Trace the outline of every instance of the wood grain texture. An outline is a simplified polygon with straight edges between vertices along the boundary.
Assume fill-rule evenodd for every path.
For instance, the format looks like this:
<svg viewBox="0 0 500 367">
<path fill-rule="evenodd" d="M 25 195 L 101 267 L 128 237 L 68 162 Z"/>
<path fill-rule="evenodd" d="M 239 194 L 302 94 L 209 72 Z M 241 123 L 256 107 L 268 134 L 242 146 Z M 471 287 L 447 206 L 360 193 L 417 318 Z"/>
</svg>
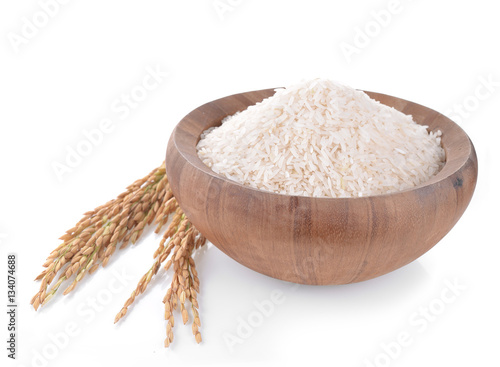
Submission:
<svg viewBox="0 0 500 367">
<path fill-rule="evenodd" d="M 471 141 L 461 128 L 442 114 L 420 105 L 394 97 L 367 91 L 369 96 L 404 113 L 412 115 L 419 124 L 428 125 L 430 130 L 443 131 L 442 143 L 446 153 L 446 164 L 440 172 L 424 184 L 408 190 L 384 195 L 358 198 L 315 198 L 274 194 L 247 187 L 220 176 L 204 165 L 197 155 L 195 147 L 203 130 L 219 125 L 223 118 L 242 110 L 274 94 L 274 89 L 269 89 L 233 95 L 206 104 L 194 110 L 181 120 L 171 135 L 166 156 L 166 169 L 173 192 L 181 207 L 195 226 L 217 247 L 236 261 L 262 274 L 288 281 L 305 284 L 345 284 L 374 278 L 404 266 L 424 254 L 446 235 L 462 215 L 472 197 L 477 178 L 477 158 Z"/>
</svg>

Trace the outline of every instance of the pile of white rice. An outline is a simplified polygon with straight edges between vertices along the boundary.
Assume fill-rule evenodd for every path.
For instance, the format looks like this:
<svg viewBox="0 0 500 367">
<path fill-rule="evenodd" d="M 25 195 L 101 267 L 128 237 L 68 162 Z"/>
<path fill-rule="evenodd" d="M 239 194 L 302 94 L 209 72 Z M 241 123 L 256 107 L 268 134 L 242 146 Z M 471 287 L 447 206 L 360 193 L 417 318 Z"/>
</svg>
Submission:
<svg viewBox="0 0 500 367">
<path fill-rule="evenodd" d="M 365 93 L 331 81 L 316 79 L 276 91 L 275 95 L 241 112 L 223 119 L 221 126 L 204 131 L 197 147 L 198 154 L 202 161 L 215 172 L 240 183 L 262 190 L 283 194 L 320 197 L 351 197 L 377 195 L 406 189 L 422 183 L 438 172 L 443 164 L 445 155 L 440 143 L 440 132 L 429 133 L 426 126 L 419 125 L 409 116 L 369 98 Z"/>
</svg>

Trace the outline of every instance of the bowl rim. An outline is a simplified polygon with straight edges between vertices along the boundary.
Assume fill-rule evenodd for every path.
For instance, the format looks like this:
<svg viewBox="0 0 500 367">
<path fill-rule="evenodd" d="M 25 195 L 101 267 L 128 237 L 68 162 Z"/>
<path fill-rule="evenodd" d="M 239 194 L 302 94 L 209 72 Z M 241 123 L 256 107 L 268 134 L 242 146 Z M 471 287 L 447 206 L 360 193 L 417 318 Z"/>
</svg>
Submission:
<svg viewBox="0 0 500 367">
<path fill-rule="evenodd" d="M 436 118 L 444 119 L 447 124 L 451 124 L 458 133 L 457 137 L 466 149 L 459 161 L 453 163 L 448 154 L 448 149 L 443 143 L 443 136 L 440 143 L 445 151 L 445 162 L 443 166 L 437 173 L 421 184 L 402 190 L 382 194 L 361 196 L 345 197 L 320 197 L 284 194 L 259 189 L 242 184 L 217 173 L 203 163 L 196 151 L 196 144 L 193 148 L 195 154 L 190 154 L 185 150 L 183 145 L 178 143 L 178 135 L 181 127 L 190 119 L 192 114 L 216 107 L 220 107 L 223 102 L 256 93 L 271 93 L 269 97 L 264 97 L 263 99 L 273 96 L 277 89 L 282 89 L 282 87 L 278 87 L 237 93 L 216 99 L 199 106 L 183 117 L 175 127 L 171 136 L 171 140 L 179 153 L 184 159 L 188 163 L 196 170 L 208 175 L 213 179 L 221 181 L 229 185 L 234 185 L 246 190 L 250 190 L 259 194 L 272 196 L 277 195 L 284 197 L 297 198 L 297 200 L 316 200 L 337 202 L 345 200 L 368 200 L 378 198 L 382 199 L 396 197 L 411 191 L 425 190 L 432 186 L 445 181 L 462 169 L 467 163 L 475 152 L 473 144 L 469 137 L 462 128 L 447 116 L 437 111 L 425 106 L 405 99 L 382 93 L 357 89 L 369 95 L 370 98 L 377 100 L 372 96 L 376 95 L 393 99 L 398 100 L 407 104 L 422 108 L 436 114 Z M 206 130 L 201 130 L 197 137 L 197 143 L 199 141 L 201 133 Z M 219 121 L 219 127 L 222 119 L 231 115 L 227 114 Z M 260 102 L 260 100 L 252 104 L 248 104 L 247 107 Z M 456 167 L 450 171 L 452 165 Z"/>
</svg>

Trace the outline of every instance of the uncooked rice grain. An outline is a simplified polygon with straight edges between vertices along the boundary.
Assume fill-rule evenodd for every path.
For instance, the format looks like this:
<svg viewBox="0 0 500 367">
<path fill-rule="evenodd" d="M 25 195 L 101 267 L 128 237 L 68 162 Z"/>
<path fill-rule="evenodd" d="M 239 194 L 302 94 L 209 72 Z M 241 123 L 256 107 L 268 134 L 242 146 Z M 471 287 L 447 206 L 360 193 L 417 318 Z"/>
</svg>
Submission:
<svg viewBox="0 0 500 367">
<path fill-rule="evenodd" d="M 224 119 L 221 126 L 205 130 L 196 148 L 200 159 L 215 172 L 239 183 L 258 189 L 282 194 L 319 197 L 352 197 L 378 195 L 403 190 L 421 184 L 437 173 L 444 164 L 445 154 L 441 146 L 441 131 L 427 132 L 427 126 L 419 125 L 409 116 L 372 99 L 365 93 L 329 80 L 315 79 L 282 89 L 277 89 L 275 94 L 259 103 Z"/>
</svg>

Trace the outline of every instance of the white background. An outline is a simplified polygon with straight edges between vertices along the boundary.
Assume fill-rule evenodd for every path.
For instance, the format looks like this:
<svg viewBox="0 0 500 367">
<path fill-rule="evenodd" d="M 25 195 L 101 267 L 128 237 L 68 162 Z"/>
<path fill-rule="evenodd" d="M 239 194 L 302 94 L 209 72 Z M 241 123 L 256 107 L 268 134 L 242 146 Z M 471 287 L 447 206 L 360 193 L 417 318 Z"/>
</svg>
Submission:
<svg viewBox="0 0 500 367">
<path fill-rule="evenodd" d="M 1 161 L 0 262 L 1 366 L 6 364 L 6 253 L 18 253 L 18 359 L 7 366 L 162 365 L 266 365 L 389 366 L 499 366 L 500 323 L 498 222 L 498 107 L 500 100 L 500 24 L 494 0 L 459 1 L 401 0 L 395 11 L 388 1 L 220 1 L 231 8 L 215 10 L 213 0 L 185 1 L 146 0 L 68 1 L 48 16 L 38 13 L 49 0 L 4 2 L 0 6 L 0 153 Z M 454 116 L 475 143 L 479 159 L 479 180 L 473 200 L 461 220 L 437 246 L 412 264 L 377 279 L 347 286 L 295 286 L 247 270 L 212 246 L 197 256 L 201 285 L 200 303 L 203 343 L 199 345 L 177 315 L 174 345 L 164 350 L 165 327 L 162 299 L 170 283 L 170 274 L 158 276 L 145 296 L 139 298 L 121 324 L 113 326 L 114 316 L 149 266 L 159 238 L 151 233 L 136 245 L 118 253 L 108 267 L 87 278 L 73 295 L 57 298 L 36 314 L 28 303 L 40 285 L 33 281 L 48 253 L 59 244 L 58 237 L 79 220 L 82 213 L 116 196 L 130 183 L 162 163 L 170 131 L 183 116 L 204 102 L 238 92 L 281 86 L 312 77 L 330 77 L 357 88 L 398 96 Z M 53 168 L 55 161 L 65 165 L 68 147 L 74 149 L 86 139 L 84 131 L 95 129 L 108 117 L 115 125 L 87 155 L 59 179 Z M 169 72 L 129 114 L 117 111 L 116 99 L 140 86 L 149 68 Z M 237 333 L 241 320 L 258 319 L 256 302 L 269 301 L 272 290 L 282 291 L 282 301 L 249 335 Z M 402 331 L 412 340 L 401 348 L 393 345 Z M 223 337 L 232 334 L 243 342 L 230 347 Z M 341 49 L 348 44 L 358 49 L 349 59 Z M 78 336 L 62 337 L 66 327 L 76 327 Z M 466 118 L 449 111 L 465 104 Z M 456 296 L 447 289 L 449 282 L 461 284 Z M 489 78 L 494 82 L 489 91 L 480 84 Z M 430 322 L 420 313 L 431 305 Z M 62 344 L 57 348 L 50 336 L 58 335 Z M 25 24 L 24 18 L 37 23 L 34 30 Z M 445 304 L 440 300 L 442 292 L 452 300 Z M 359 35 L 358 30 L 370 33 L 368 40 Z M 385 352 L 383 345 L 391 346 L 392 353 Z"/>
</svg>

